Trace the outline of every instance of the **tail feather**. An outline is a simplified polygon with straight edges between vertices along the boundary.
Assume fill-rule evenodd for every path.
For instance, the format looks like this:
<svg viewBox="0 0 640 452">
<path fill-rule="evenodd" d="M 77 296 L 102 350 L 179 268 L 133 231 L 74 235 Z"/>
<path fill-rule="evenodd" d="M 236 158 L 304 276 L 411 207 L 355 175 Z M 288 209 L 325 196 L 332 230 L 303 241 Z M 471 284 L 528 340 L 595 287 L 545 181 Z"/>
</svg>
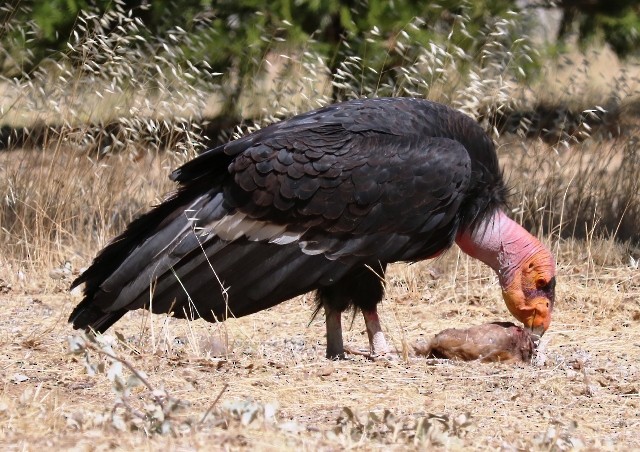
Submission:
<svg viewBox="0 0 640 452">
<path fill-rule="evenodd" d="M 78 305 L 70 315 L 69 320 L 75 329 L 90 329 L 100 333 L 104 332 L 123 316 L 128 311 L 124 309 L 111 312 L 106 312 L 86 302 L 91 300 L 85 299 L 82 303 Z"/>
<path fill-rule="evenodd" d="M 179 256 L 173 255 L 171 247 L 165 247 L 156 255 L 144 247 L 155 246 L 156 241 L 150 240 L 143 244 L 140 251 L 136 250 L 138 260 L 130 258 L 105 279 L 104 283 L 84 299 L 71 315 L 70 320 L 76 328 L 91 328 L 97 331 L 104 331 L 129 310 L 146 307 L 157 313 L 167 313 L 171 311 L 178 318 L 204 318 L 209 321 L 224 320 L 230 316 L 239 317 L 260 311 L 293 297 L 312 290 L 323 280 L 330 282 L 340 277 L 349 266 L 342 266 L 319 255 L 304 254 L 297 242 L 284 245 L 250 240 L 245 237 L 232 241 L 226 241 L 211 235 L 204 242 L 196 241 L 188 254 Z M 154 255 L 149 261 L 140 262 L 139 257 Z M 118 287 L 113 281 L 125 282 L 124 287 Z M 139 273 L 118 274 L 124 270 Z"/>
<path fill-rule="evenodd" d="M 185 214 L 185 210 L 192 208 L 206 209 L 209 214 L 215 213 L 221 215 L 221 197 L 215 198 L 216 189 L 209 186 L 207 191 L 195 186 L 181 189 L 166 201 L 132 222 L 124 232 L 103 249 L 93 262 L 91 266 L 72 283 L 71 289 L 84 283 L 84 299 L 74 310 L 69 318 L 75 329 L 86 329 L 105 330 L 129 309 L 127 301 L 114 303 L 119 298 L 122 291 L 128 291 L 127 297 L 137 296 L 148 288 L 153 274 L 160 274 L 168 269 L 181 257 L 171 253 L 172 247 L 176 247 L 182 239 L 192 233 L 190 220 Z M 207 204 L 217 204 L 217 211 Z"/>
<path fill-rule="evenodd" d="M 158 278 L 153 295 L 151 310 L 158 313 L 173 309 L 175 317 L 204 318 L 209 321 L 223 320 L 229 317 L 239 317 L 257 312 L 313 289 L 320 277 L 329 271 L 337 276 L 339 266 L 331 265 L 323 257 L 304 255 L 297 244 L 278 245 L 241 239 L 227 244 L 222 248 L 204 245 L 204 250 L 195 250 L 171 270 Z M 141 306 L 150 304 L 148 295 L 134 301 L 132 305 Z M 213 249 L 218 249 L 214 254 L 209 252 Z"/>
</svg>

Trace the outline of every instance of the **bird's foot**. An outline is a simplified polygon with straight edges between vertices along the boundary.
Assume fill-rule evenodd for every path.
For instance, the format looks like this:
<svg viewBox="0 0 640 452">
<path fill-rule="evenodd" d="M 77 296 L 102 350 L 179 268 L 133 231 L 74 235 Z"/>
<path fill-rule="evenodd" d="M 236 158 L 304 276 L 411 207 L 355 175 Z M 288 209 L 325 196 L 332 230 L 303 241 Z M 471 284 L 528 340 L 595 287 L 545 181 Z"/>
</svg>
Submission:
<svg viewBox="0 0 640 452">
<path fill-rule="evenodd" d="M 363 356 L 368 359 L 375 362 L 397 362 L 403 360 L 399 353 L 388 350 L 383 352 L 375 352 L 370 349 L 365 349 L 361 348 L 353 347 L 347 345 L 344 349 L 345 352 L 351 355 L 358 356 Z"/>
<path fill-rule="evenodd" d="M 331 351 L 327 349 L 326 354 L 326 358 L 330 360 L 345 360 L 346 358 L 345 353 L 345 349 L 340 350 L 342 351 Z"/>
</svg>

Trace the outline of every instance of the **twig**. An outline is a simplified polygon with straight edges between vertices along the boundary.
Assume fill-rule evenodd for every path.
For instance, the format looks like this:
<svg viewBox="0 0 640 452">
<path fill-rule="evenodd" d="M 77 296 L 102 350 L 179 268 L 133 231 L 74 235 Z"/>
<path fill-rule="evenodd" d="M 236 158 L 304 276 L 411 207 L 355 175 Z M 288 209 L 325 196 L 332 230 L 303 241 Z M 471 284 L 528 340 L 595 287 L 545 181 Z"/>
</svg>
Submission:
<svg viewBox="0 0 640 452">
<path fill-rule="evenodd" d="M 208 409 L 204 414 L 202 418 L 199 423 L 199 425 L 202 425 L 212 410 L 220 399 L 228 387 L 228 383 L 225 383 L 223 387 L 216 398 Z"/>
<path fill-rule="evenodd" d="M 137 409 L 129 404 L 124 397 L 121 397 L 119 403 L 120 403 L 132 414 L 138 418 L 143 420 L 147 420 L 147 415 L 143 412 Z M 112 413 L 114 412 L 116 407 L 117 407 L 117 402 L 115 406 L 114 404 L 114 410 L 113 408 Z"/>
<path fill-rule="evenodd" d="M 133 365 L 126 360 L 120 357 L 97 346 L 93 343 L 89 341 L 85 340 L 85 346 L 90 349 L 100 354 L 104 355 L 115 361 L 119 362 L 123 365 L 141 381 L 147 388 L 152 394 L 157 403 L 164 409 L 164 401 L 159 397 L 155 396 L 154 392 L 155 390 L 153 386 L 149 382 Z"/>
</svg>

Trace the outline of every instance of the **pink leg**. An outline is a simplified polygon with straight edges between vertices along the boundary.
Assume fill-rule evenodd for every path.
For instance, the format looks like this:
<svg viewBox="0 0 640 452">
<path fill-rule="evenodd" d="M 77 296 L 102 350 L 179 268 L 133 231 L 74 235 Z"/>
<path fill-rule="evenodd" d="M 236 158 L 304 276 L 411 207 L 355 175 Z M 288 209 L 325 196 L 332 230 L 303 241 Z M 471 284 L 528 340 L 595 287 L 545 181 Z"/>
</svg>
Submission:
<svg viewBox="0 0 640 452">
<path fill-rule="evenodd" d="M 325 308 L 327 340 L 326 357 L 329 359 L 345 359 L 342 333 L 341 320 L 341 312 L 330 308 L 325 303 L 324 310 Z"/>
<path fill-rule="evenodd" d="M 376 308 L 366 311 L 363 310 L 363 314 L 370 345 L 371 356 L 373 357 L 387 354 L 389 352 L 389 348 L 381 328 L 379 319 Z"/>
</svg>

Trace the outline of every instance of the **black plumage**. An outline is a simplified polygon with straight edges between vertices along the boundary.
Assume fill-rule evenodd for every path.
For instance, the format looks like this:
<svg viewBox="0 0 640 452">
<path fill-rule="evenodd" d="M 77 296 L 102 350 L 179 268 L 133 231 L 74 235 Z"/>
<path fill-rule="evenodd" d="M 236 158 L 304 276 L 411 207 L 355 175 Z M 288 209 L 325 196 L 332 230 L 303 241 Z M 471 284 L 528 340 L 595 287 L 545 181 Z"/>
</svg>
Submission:
<svg viewBox="0 0 640 452">
<path fill-rule="evenodd" d="M 372 313 L 383 295 L 382 277 L 387 263 L 399 261 L 416 261 L 434 256 L 452 245 L 458 231 L 472 227 L 504 203 L 505 190 L 493 144 L 475 120 L 441 104 L 411 98 L 382 98 L 355 100 L 322 108 L 272 125 L 204 153 L 173 172 L 171 177 L 180 186 L 167 200 L 130 224 L 125 231 L 100 252 L 90 267 L 72 285 L 84 284 L 84 298 L 69 317 L 74 327 L 104 331 L 129 310 L 147 308 L 157 313 L 172 312 L 176 317 L 214 321 L 254 313 L 311 290 L 319 290 L 319 300 L 329 312 L 340 312 L 352 305 Z"/>
</svg>

